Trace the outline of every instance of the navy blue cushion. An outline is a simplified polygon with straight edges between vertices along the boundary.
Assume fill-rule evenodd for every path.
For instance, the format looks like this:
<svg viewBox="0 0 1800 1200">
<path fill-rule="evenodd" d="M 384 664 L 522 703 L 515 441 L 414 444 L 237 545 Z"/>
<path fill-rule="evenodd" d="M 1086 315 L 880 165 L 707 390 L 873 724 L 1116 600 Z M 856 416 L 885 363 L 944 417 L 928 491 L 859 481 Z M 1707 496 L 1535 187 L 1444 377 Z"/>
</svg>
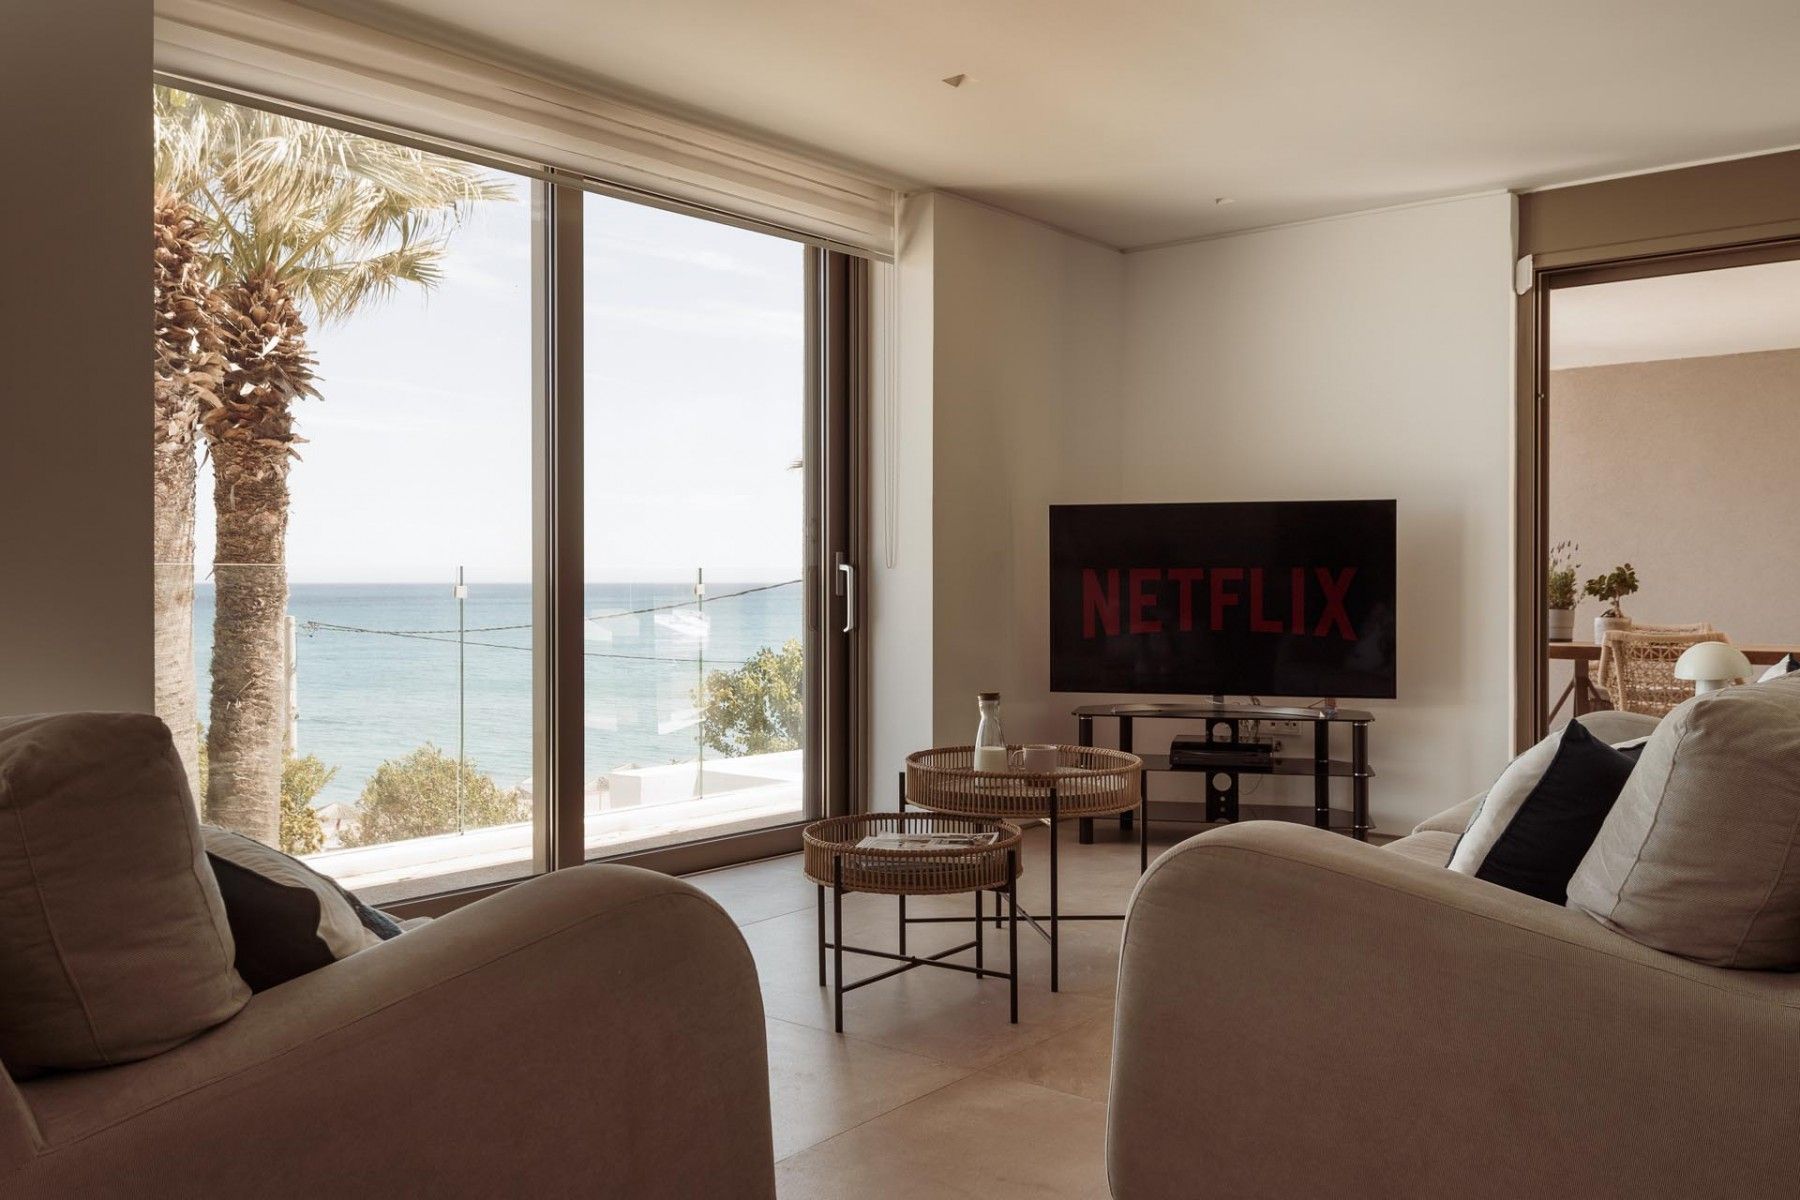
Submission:
<svg viewBox="0 0 1800 1200">
<path fill-rule="evenodd" d="M 1554 758 L 1476 870 L 1475 877 L 1561 905 L 1566 902 L 1568 884 L 1594 840 L 1636 764 L 1643 742 L 1620 750 L 1600 740 L 1578 722 L 1571 722 L 1564 730 Z"/>
</svg>

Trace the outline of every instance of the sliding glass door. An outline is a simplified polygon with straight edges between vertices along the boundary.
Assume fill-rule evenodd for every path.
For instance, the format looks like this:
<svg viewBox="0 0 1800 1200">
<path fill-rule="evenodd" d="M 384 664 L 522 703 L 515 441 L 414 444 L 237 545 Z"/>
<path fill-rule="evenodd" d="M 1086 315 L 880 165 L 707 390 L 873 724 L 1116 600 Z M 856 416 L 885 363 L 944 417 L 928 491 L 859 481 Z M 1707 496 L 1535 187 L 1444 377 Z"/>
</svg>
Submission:
<svg viewBox="0 0 1800 1200">
<path fill-rule="evenodd" d="M 585 844 L 590 856 L 604 856 L 785 825 L 802 817 L 806 804 L 806 524 L 808 508 L 807 250 L 792 241 L 592 193 L 584 201 L 584 436 Z"/>
</svg>

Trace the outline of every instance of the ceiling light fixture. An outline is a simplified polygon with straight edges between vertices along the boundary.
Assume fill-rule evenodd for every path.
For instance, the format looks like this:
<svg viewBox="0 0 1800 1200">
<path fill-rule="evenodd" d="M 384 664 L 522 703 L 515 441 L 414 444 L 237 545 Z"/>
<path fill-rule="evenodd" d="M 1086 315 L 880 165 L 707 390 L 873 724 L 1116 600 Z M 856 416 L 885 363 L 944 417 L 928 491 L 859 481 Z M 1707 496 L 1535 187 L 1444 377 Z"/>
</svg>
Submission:
<svg viewBox="0 0 1800 1200">
<path fill-rule="evenodd" d="M 943 78 L 941 82 L 953 88 L 959 88 L 968 78 L 967 73 L 959 73 L 957 74 Z"/>
</svg>

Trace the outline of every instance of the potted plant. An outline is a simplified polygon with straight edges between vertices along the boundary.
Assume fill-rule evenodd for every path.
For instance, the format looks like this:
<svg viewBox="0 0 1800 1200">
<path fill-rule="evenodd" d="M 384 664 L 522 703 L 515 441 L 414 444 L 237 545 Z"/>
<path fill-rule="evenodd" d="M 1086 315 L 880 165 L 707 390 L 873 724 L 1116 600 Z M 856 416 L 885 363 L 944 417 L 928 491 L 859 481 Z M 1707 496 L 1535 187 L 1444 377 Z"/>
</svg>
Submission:
<svg viewBox="0 0 1800 1200">
<path fill-rule="evenodd" d="M 1572 640 L 1574 610 L 1578 601 L 1576 587 L 1579 564 L 1574 557 L 1579 548 L 1574 542 L 1564 540 L 1551 548 L 1546 576 L 1547 636 L 1549 641 L 1564 642 Z"/>
<path fill-rule="evenodd" d="M 1583 590 L 1585 595 L 1605 602 L 1606 607 L 1602 614 L 1595 618 L 1595 644 L 1603 644 L 1607 630 L 1629 628 L 1631 623 L 1622 610 L 1622 599 L 1639 591 L 1639 582 L 1634 568 L 1628 561 L 1605 574 L 1587 580 Z"/>
</svg>

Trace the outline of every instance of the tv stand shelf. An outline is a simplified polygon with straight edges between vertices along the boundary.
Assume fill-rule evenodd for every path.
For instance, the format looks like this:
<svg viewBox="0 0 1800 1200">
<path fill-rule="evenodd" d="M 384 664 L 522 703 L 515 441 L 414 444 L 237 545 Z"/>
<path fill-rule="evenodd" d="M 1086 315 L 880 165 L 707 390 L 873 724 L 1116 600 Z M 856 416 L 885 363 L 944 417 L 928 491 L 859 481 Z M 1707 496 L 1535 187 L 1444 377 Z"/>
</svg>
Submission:
<svg viewBox="0 0 1800 1200">
<path fill-rule="evenodd" d="M 1172 766 L 1167 754 L 1138 754 L 1146 771 L 1165 771 L 1185 774 L 1224 770 L 1236 770 L 1243 774 L 1310 777 L 1317 773 L 1317 766 L 1312 758 L 1287 755 L 1266 757 L 1265 763 L 1251 764 L 1240 758 L 1234 758 L 1230 763 Z M 1326 764 L 1328 776 L 1335 778 L 1354 778 L 1354 762 L 1342 759 L 1329 759 Z M 1372 778 L 1375 773 L 1371 767 L 1368 775 Z"/>
<path fill-rule="evenodd" d="M 1374 715 L 1362 710 L 1328 708 L 1290 708 L 1202 703 L 1085 705 L 1072 710 L 1078 722 L 1078 743 L 1093 746 L 1095 718 L 1112 718 L 1118 721 L 1118 748 L 1131 753 L 1136 720 L 1179 720 L 1202 723 L 1208 742 L 1218 746 L 1217 761 L 1172 766 L 1168 754 L 1141 755 L 1144 771 L 1199 776 L 1205 781 L 1205 820 L 1210 822 L 1261 819 L 1308 821 L 1317 828 L 1342 830 L 1363 841 L 1370 831 L 1368 815 L 1368 782 L 1375 774 L 1368 761 L 1367 734 Z M 1313 725 L 1312 756 L 1248 754 L 1239 739 L 1240 725 L 1260 721 L 1294 722 Z M 1309 808 L 1239 804 L 1239 779 L 1247 774 L 1314 778 L 1314 804 Z M 1338 724 L 1350 725 L 1351 758 L 1331 758 L 1331 728 Z M 1352 809 L 1331 809 L 1329 801 L 1330 779 L 1350 779 Z M 1080 822 L 1080 841 L 1092 842 L 1092 820 Z M 1121 828 L 1129 828 L 1132 813 L 1121 814 Z"/>
</svg>

